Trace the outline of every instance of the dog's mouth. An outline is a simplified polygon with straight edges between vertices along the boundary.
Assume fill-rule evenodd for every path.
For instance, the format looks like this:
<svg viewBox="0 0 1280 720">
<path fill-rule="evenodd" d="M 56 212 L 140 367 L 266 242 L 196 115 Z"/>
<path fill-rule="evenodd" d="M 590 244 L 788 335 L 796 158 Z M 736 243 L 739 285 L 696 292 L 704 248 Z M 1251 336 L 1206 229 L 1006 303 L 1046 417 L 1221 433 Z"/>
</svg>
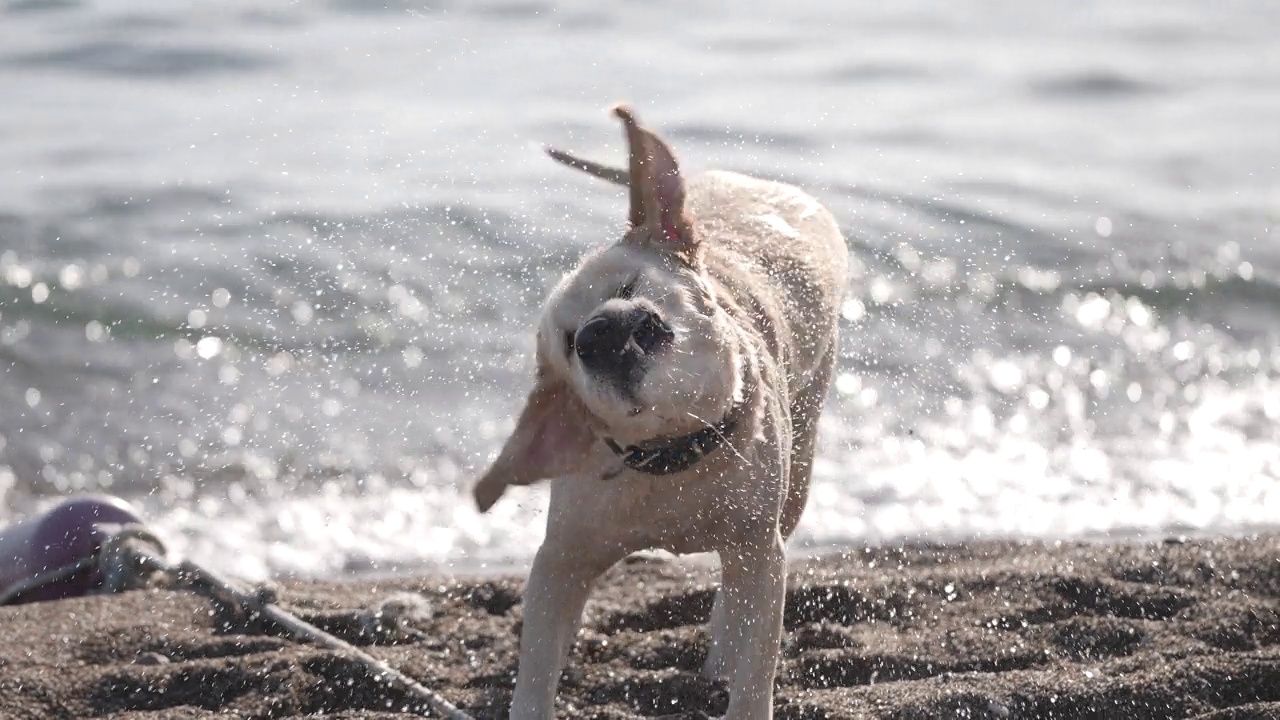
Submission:
<svg viewBox="0 0 1280 720">
<path fill-rule="evenodd" d="M 654 356 L 671 345 L 675 337 L 674 331 L 659 314 L 645 307 L 633 306 L 625 309 L 606 309 L 588 319 L 573 336 L 573 349 L 585 369 L 595 375 L 609 379 L 623 388 L 632 387 L 639 379 Z"/>
</svg>

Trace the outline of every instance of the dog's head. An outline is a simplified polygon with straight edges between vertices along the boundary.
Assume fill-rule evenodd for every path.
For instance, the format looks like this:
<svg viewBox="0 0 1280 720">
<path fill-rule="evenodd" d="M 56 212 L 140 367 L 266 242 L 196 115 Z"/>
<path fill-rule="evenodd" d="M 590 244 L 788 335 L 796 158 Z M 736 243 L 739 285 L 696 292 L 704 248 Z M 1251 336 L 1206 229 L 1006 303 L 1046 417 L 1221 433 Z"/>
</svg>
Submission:
<svg viewBox="0 0 1280 720">
<path fill-rule="evenodd" d="M 588 257 L 555 287 L 544 307 L 537 331 L 537 372 L 535 386 L 500 455 L 474 488 L 480 510 L 488 509 L 510 484 L 524 484 L 596 470 L 591 461 L 603 436 L 625 444 L 688 433 L 722 419 L 742 393 L 735 331 L 703 269 L 703 242 L 685 205 L 685 184 L 673 152 L 658 136 L 639 126 L 631 110 L 620 106 L 613 111 L 623 121 L 630 152 L 629 170 L 625 174 L 573 159 L 564 162 L 630 186 L 629 228 L 619 242 Z"/>
</svg>

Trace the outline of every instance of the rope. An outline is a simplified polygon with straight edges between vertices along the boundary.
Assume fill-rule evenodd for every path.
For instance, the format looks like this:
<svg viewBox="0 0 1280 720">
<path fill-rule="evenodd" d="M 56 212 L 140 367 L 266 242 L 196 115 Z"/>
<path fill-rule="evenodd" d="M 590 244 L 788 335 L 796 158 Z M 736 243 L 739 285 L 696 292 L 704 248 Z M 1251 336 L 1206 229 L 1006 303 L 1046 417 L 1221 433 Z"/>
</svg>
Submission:
<svg viewBox="0 0 1280 720">
<path fill-rule="evenodd" d="M 131 524 L 122 527 L 104 541 L 96 557 L 103 579 L 103 592 L 116 593 L 138 586 L 149 575 L 167 570 L 162 559 L 166 552 L 165 544 L 152 532 L 140 524 Z"/>
<path fill-rule="evenodd" d="M 183 561 L 175 566 L 163 561 L 164 545 L 151 531 L 140 525 L 125 525 L 105 540 L 96 554 L 38 574 L 0 593 L 0 605 L 5 605 L 36 589 L 97 568 L 104 575 L 103 590 L 112 593 L 140 585 L 152 574 L 163 573 L 218 602 L 230 603 L 246 616 L 259 615 L 266 618 L 288 635 L 344 654 L 366 666 L 374 679 L 400 689 L 415 697 L 444 720 L 475 720 L 443 697 L 364 651 L 306 622 L 279 606 L 274 593 L 264 589 L 249 593 L 210 570 L 190 561 Z"/>
<path fill-rule="evenodd" d="M 66 565 L 44 571 L 14 585 L 0 593 L 0 605 L 5 605 L 17 601 L 24 595 L 47 585 L 67 579 L 88 571 L 97 565 L 97 556 L 91 556 Z"/>
<path fill-rule="evenodd" d="M 241 590 L 212 571 L 190 561 L 184 561 L 177 566 L 177 574 L 194 588 L 208 592 L 225 601 L 229 601 L 241 610 L 261 614 L 290 635 L 343 653 L 357 660 L 370 669 L 373 677 L 403 690 L 417 697 L 433 711 L 447 720 L 474 720 L 438 694 L 364 651 L 304 621 L 275 604 L 274 594 L 268 591 L 249 593 Z"/>
</svg>

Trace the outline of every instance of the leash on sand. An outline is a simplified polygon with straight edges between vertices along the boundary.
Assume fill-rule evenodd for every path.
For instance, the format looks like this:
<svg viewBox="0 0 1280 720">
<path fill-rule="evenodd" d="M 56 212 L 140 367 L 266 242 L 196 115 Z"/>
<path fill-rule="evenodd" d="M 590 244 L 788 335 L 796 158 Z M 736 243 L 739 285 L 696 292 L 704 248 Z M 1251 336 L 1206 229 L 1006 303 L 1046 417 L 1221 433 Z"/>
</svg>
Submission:
<svg viewBox="0 0 1280 720">
<path fill-rule="evenodd" d="M 247 619 L 263 618 L 288 636 L 338 652 L 363 665 L 375 681 L 399 689 L 445 720 L 474 720 L 437 693 L 357 647 L 305 621 L 280 606 L 275 591 L 264 587 L 248 591 L 205 567 L 188 560 L 174 564 L 165 560 L 166 551 L 163 542 L 140 522 L 124 504 L 114 498 L 106 499 L 81 500 L 58 506 L 39 519 L 20 524 L 11 538 L 0 536 L 0 561 L 17 567 L 20 576 L 6 579 L 0 572 L 0 606 L 43 599 L 95 593 L 114 593 L 144 586 L 158 573 Z M 51 554 L 80 554 L 57 565 L 21 555 L 14 545 L 28 545 L 38 552 L 42 533 L 61 537 L 63 547 L 44 544 L 44 549 L 54 548 Z M 108 507 L 83 508 L 83 503 L 108 503 Z M 34 565 L 39 570 L 27 571 L 23 565 Z M 65 510 L 78 501 L 73 513 Z M 86 518 L 105 522 L 86 523 Z"/>
</svg>

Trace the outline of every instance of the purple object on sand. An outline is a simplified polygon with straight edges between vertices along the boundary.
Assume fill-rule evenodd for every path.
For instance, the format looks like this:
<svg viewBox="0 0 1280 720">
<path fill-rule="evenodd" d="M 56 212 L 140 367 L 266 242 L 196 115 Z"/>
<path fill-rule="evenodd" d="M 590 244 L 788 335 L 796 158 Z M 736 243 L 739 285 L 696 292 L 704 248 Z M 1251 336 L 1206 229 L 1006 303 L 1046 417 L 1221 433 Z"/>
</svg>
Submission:
<svg viewBox="0 0 1280 720">
<path fill-rule="evenodd" d="M 121 526 L 141 522 L 135 510 L 121 498 L 103 495 L 68 498 L 39 515 L 11 526 L 0 528 L 0 595 L 42 573 L 71 564 L 96 554 L 104 541 L 118 531 Z M 21 603 L 87 595 L 103 583 L 102 575 L 94 568 L 31 590 L 13 602 Z"/>
</svg>

